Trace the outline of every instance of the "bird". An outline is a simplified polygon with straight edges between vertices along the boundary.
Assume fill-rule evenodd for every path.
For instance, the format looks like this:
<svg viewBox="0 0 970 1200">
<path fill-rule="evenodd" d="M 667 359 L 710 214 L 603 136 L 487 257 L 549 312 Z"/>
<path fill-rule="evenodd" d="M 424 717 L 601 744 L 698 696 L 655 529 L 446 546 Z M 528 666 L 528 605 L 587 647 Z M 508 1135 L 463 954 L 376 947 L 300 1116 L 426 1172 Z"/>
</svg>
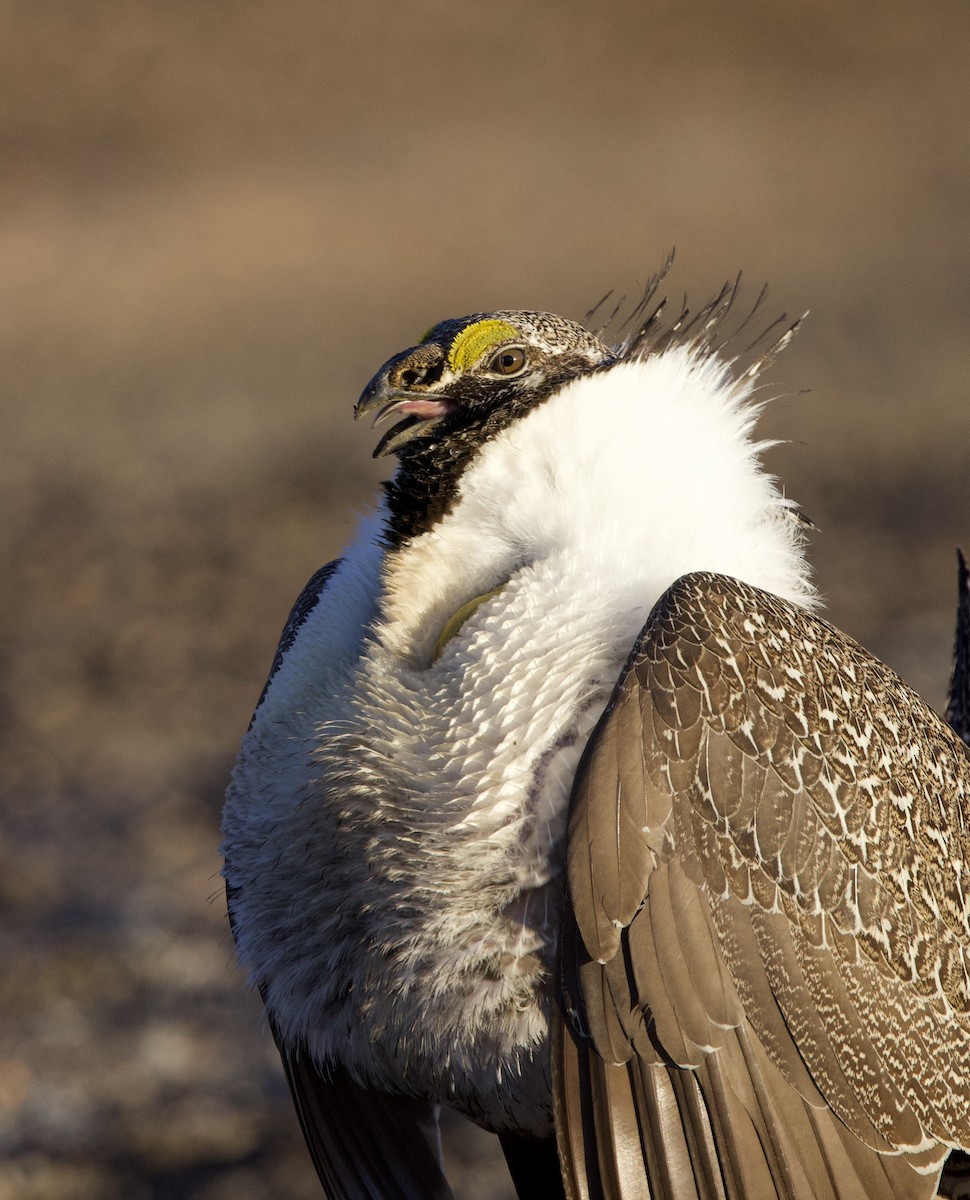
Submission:
<svg viewBox="0 0 970 1200">
<path fill-rule="evenodd" d="M 229 919 L 240 960 L 261 995 L 313 1162 L 330 1200 L 442 1200 L 450 1196 L 437 1126 L 442 1106 L 498 1135 L 518 1196 L 547 1200 L 852 1200 L 935 1195 L 948 1153 L 970 1147 L 970 751 L 959 735 L 884 663 L 822 618 L 806 554 L 807 521 L 762 462 L 769 443 L 757 439 L 764 371 L 800 325 L 781 320 L 757 349 L 734 350 L 738 278 L 695 314 L 657 299 L 662 269 L 614 336 L 617 309 L 596 329 L 549 313 L 504 309 L 441 321 L 379 369 L 356 403 L 355 415 L 389 423 L 374 453 L 398 466 L 344 554 L 315 573 L 294 607 L 232 775 L 221 829 Z M 952 689 L 955 720 L 965 720 L 966 660 Z"/>
</svg>

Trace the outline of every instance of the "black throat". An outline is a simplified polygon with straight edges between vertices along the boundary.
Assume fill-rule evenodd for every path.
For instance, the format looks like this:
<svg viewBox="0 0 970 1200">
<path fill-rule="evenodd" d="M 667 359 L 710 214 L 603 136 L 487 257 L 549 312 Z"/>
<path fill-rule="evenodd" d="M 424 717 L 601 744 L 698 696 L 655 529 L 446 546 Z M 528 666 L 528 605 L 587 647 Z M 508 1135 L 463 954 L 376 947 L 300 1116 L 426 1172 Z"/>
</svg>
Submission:
<svg viewBox="0 0 970 1200">
<path fill-rule="evenodd" d="M 559 363 L 539 385 L 520 390 L 512 388 L 465 397 L 458 411 L 442 420 L 425 439 L 416 439 L 399 450 L 400 467 L 394 477 L 383 484 L 387 497 L 389 517 L 386 541 L 393 550 L 430 529 L 455 505 L 463 475 L 486 444 L 505 429 L 549 398 L 566 383 L 582 375 L 592 374 L 609 366 L 611 361 L 594 367 L 584 360 L 581 367 L 574 361 Z"/>
</svg>

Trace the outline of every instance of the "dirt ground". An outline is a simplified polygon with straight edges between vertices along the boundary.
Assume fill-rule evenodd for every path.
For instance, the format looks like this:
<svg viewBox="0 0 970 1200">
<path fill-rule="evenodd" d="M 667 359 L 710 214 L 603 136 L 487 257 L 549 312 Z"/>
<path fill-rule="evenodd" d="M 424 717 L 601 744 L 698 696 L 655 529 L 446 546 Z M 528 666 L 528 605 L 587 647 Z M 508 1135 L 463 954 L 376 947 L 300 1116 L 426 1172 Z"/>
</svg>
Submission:
<svg viewBox="0 0 970 1200">
<path fill-rule="evenodd" d="M 0 325 L 4 393 L 0 415 L 2 690 L 0 694 L 0 1200 L 297 1200 L 318 1195 L 258 1007 L 234 966 L 217 871 L 220 796 L 291 600 L 313 569 L 340 550 L 375 491 L 371 433 L 352 424 L 351 405 L 377 366 L 439 318 L 495 307 L 546 308 L 579 318 L 608 287 L 632 294 L 676 245 L 672 291 L 703 299 L 741 268 L 752 300 L 765 279 L 773 288 L 766 312 L 812 313 L 772 372 L 765 435 L 785 440 L 768 460 L 819 527 L 812 548 L 830 617 L 886 659 L 939 707 L 949 669 L 957 544 L 970 545 L 970 236 L 970 6 L 963 0 L 848 5 L 829 0 L 555 2 L 240 0 L 8 0 L 0 8 Z M 450 1140 L 462 1200 L 505 1196 L 490 1140 L 458 1131 Z"/>
</svg>

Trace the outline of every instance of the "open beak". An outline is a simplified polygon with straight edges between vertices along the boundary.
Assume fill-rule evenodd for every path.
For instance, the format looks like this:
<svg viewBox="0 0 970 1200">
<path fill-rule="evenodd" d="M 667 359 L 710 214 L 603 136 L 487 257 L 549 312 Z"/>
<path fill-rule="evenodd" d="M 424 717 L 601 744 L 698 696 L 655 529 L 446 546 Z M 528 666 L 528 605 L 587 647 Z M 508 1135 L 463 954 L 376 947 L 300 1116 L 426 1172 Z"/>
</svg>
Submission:
<svg viewBox="0 0 970 1200">
<path fill-rule="evenodd" d="M 405 374 L 416 375 L 416 371 L 404 372 L 402 357 L 389 363 L 368 385 L 354 408 L 355 420 L 365 416 L 373 416 L 373 427 L 392 416 L 405 418 L 388 428 L 372 454 L 375 458 L 394 453 L 413 440 L 425 437 L 437 423 L 457 407 L 457 402 L 444 395 L 437 395 L 420 387 L 420 375 L 416 387 L 400 386 Z M 408 362 L 417 356 L 411 353 Z"/>
<path fill-rule="evenodd" d="M 414 439 L 426 436 L 439 421 L 456 407 L 455 402 L 443 397 L 439 398 L 387 387 L 372 392 L 368 388 L 355 407 L 355 419 L 374 414 L 372 428 L 393 415 L 406 418 L 388 429 L 373 452 L 375 458 L 394 453 Z"/>
</svg>

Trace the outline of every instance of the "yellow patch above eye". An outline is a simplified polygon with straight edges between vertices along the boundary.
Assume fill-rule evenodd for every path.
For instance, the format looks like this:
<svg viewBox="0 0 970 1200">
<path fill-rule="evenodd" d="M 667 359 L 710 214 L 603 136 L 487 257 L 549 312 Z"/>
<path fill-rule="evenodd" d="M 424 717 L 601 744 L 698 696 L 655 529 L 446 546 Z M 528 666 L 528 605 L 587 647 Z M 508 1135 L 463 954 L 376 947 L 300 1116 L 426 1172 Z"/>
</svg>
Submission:
<svg viewBox="0 0 970 1200">
<path fill-rule="evenodd" d="M 472 366 L 492 347 L 506 341 L 521 339 L 521 332 L 504 320 L 491 318 L 470 324 L 458 334 L 452 343 L 448 357 L 448 365 L 453 370 L 466 370 Z"/>
</svg>

